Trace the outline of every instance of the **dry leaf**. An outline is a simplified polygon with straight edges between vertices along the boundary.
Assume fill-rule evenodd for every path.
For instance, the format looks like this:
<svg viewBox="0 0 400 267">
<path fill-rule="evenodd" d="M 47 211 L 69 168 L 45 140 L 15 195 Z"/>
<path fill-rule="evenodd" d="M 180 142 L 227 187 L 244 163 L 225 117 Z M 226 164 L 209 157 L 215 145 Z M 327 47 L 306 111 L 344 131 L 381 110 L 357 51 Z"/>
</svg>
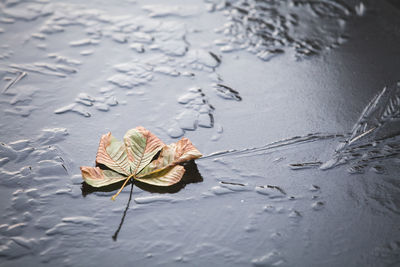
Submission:
<svg viewBox="0 0 400 267">
<path fill-rule="evenodd" d="M 166 145 L 151 132 L 142 127 L 138 127 L 128 131 L 124 137 L 124 142 L 119 141 L 109 133 L 102 136 L 99 146 L 96 158 L 96 163 L 97 167 L 81 167 L 82 176 L 85 182 L 94 187 L 100 187 L 126 180 L 121 188 L 113 198 L 117 196 L 128 181 L 132 178 L 144 183 L 159 186 L 170 186 L 180 181 L 185 171 L 183 167 L 178 164 L 201 157 L 202 155 L 187 138 L 183 138 L 176 143 Z M 160 151 L 158 158 L 152 159 Z"/>
</svg>

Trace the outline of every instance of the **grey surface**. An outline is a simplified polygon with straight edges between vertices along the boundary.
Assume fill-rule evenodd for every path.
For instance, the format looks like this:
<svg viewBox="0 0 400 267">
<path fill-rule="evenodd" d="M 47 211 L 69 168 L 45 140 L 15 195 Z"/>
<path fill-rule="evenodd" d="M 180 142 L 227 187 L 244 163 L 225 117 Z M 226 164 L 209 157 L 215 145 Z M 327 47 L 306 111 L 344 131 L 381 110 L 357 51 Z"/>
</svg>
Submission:
<svg viewBox="0 0 400 267">
<path fill-rule="evenodd" d="M 252 1 L 120 1 L 116 3 L 108 1 L 37 1 L 0 1 L 0 142 L 0 266 L 128 266 L 384 266 L 400 265 L 400 184 L 399 180 L 400 146 L 399 108 L 400 104 L 400 9 L 396 1 Z M 115 192 L 93 192 L 83 189 L 79 166 L 93 166 L 100 135 L 110 131 L 119 139 L 128 129 L 143 125 L 169 144 L 184 134 L 206 156 L 187 167 L 186 185 L 182 184 L 165 193 L 139 185 L 133 187 L 132 198 L 116 242 L 112 238 L 126 209 L 130 186 L 113 202 L 109 199 Z"/>
</svg>

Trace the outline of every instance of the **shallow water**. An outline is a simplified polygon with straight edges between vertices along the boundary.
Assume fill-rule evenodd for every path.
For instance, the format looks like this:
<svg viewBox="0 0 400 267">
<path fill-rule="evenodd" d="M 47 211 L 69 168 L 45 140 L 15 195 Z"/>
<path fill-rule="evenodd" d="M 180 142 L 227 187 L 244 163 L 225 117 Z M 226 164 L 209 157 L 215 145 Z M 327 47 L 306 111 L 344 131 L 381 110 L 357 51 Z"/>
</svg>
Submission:
<svg viewBox="0 0 400 267">
<path fill-rule="evenodd" d="M 132 264 L 136 266 L 205 266 L 395 266 L 400 264 L 400 111 L 399 40 L 400 10 L 395 1 L 306 1 L 220 1 L 216 0 L 172 1 L 122 1 L 117 5 L 101 0 L 95 0 L 82 4 L 77 1 L 5 1 L 0 1 L 0 213 L 0 266 L 103 266 Z M 187 136 L 205 156 L 186 165 L 186 174 L 182 183 L 164 190 L 140 184 L 126 187 L 114 203 L 110 199 L 116 188 L 97 191 L 82 183 L 79 166 L 93 166 L 100 136 L 110 130 L 118 139 L 129 129 L 142 124 L 167 143 Z"/>
</svg>

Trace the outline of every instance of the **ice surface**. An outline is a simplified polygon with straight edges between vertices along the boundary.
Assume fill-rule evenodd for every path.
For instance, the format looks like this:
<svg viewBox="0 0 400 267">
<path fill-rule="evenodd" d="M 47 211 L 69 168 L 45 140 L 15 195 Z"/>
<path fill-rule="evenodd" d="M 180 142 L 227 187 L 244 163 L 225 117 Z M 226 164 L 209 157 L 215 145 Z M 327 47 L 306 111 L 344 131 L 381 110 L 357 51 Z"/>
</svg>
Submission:
<svg viewBox="0 0 400 267">
<path fill-rule="evenodd" d="M 327 0 L 265 1 L 244 0 L 146 1 L 46 1 L 0 0 L 0 243 L 0 261 L 3 266 L 175 266 L 181 264 L 192 266 L 394 266 L 399 263 L 400 247 L 400 188 L 399 83 L 400 55 L 398 27 L 400 20 L 398 5 L 393 1 Z M 109 200 L 117 188 L 95 190 L 82 182 L 79 165 L 93 166 L 99 138 L 110 130 L 119 139 L 128 129 L 144 125 L 168 144 L 183 136 L 188 137 L 205 156 L 185 165 L 186 172 L 182 182 L 169 188 L 156 188 L 135 182 L 132 193 L 126 187 L 115 202 Z"/>
</svg>

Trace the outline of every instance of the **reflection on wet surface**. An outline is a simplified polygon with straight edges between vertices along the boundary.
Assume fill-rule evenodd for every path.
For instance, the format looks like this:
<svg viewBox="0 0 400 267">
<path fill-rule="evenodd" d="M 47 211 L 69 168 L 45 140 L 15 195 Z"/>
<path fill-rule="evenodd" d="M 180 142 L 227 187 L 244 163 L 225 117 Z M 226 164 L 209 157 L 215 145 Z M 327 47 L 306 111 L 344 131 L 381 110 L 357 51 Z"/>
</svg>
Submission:
<svg viewBox="0 0 400 267">
<path fill-rule="evenodd" d="M 400 184 L 398 175 L 400 163 L 399 111 L 400 105 L 398 66 L 398 19 L 395 1 L 325 1 L 197 0 L 190 4 L 182 1 L 122 1 L 117 4 L 99 0 L 79 4 L 74 1 L 5 1 L 0 1 L 0 211 L 0 265 L 9 266 L 79 266 L 127 264 L 138 266 L 214 265 L 223 266 L 394 266 L 399 263 Z M 116 203 L 109 200 L 119 186 L 95 189 L 83 183 L 78 166 L 90 164 L 97 147 L 98 136 L 107 129 L 120 134 L 138 125 L 144 125 L 166 140 L 187 135 L 206 156 L 185 165 L 186 172 L 182 182 L 167 188 L 160 188 L 136 182 L 124 190 Z M 366 32 L 377 35 L 380 47 L 375 47 Z M 374 67 L 364 62 L 380 65 L 385 74 L 374 73 Z M 376 60 L 374 52 L 384 57 L 383 51 L 389 51 L 389 57 Z M 332 108 L 330 102 L 342 105 Z M 371 79 L 379 80 L 369 86 Z"/>
</svg>

